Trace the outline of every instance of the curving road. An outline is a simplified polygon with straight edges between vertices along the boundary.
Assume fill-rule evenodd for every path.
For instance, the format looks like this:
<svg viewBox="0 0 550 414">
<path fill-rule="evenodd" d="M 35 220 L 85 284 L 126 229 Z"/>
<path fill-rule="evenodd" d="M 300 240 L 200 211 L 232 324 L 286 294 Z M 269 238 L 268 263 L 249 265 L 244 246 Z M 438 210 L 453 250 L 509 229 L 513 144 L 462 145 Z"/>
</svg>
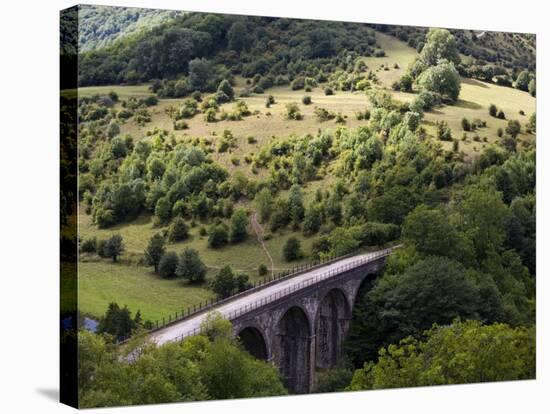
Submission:
<svg viewBox="0 0 550 414">
<path fill-rule="evenodd" d="M 280 298 L 304 287 L 313 285 L 321 280 L 337 276 L 342 271 L 348 270 L 389 254 L 392 249 L 385 249 L 376 252 L 361 254 L 339 260 L 280 281 L 257 289 L 249 294 L 239 296 L 213 307 L 210 311 L 217 311 L 225 318 L 232 319 L 237 315 Z M 196 334 L 208 313 L 204 312 L 180 321 L 151 333 L 150 339 L 160 345 L 167 342 L 180 340 L 184 337 Z"/>
</svg>

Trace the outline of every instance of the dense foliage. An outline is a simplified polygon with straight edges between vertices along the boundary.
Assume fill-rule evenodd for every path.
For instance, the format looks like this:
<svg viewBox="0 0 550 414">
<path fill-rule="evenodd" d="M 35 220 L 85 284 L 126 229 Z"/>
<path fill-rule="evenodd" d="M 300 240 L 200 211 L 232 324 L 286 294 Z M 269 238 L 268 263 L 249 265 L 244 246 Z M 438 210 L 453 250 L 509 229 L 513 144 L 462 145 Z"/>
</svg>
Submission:
<svg viewBox="0 0 550 414">
<path fill-rule="evenodd" d="M 210 317 L 206 324 L 204 334 L 187 340 L 183 343 L 171 343 L 158 348 L 151 344 L 144 343 L 139 337 L 127 345 L 123 354 L 105 337 L 81 331 L 78 337 L 79 361 L 79 399 L 82 407 L 96 407 L 137 404 L 146 404 L 232 398 L 255 397 L 286 394 L 277 369 L 268 363 L 255 359 L 247 353 L 231 335 L 230 322 Z"/>
</svg>

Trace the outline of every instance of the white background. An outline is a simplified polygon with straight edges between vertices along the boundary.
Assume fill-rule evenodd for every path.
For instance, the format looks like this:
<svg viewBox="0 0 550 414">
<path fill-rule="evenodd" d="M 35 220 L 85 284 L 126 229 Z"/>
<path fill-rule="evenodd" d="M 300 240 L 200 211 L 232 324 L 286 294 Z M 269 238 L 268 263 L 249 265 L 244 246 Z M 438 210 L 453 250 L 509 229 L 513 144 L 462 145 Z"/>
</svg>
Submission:
<svg viewBox="0 0 550 414">
<path fill-rule="evenodd" d="M 0 282 L 0 413 L 63 413 L 73 410 L 58 403 L 58 194 L 58 30 L 59 10 L 75 3 L 62 0 L 7 0 L 2 3 L 0 27 Z M 542 325 L 548 320 L 548 306 L 542 307 L 548 296 L 545 280 L 548 269 L 548 195 L 545 191 L 550 180 L 548 165 L 543 164 L 549 155 L 544 115 L 548 101 L 549 45 L 548 13 L 542 1 L 520 0 L 512 1 L 474 0 L 435 1 L 413 0 L 367 1 L 353 0 L 317 1 L 305 0 L 248 1 L 242 0 L 193 0 L 183 1 L 155 0 L 105 1 L 110 4 L 276 16 L 300 17 L 381 23 L 537 32 L 538 145 L 538 273 L 537 277 L 538 327 L 538 377 L 536 381 L 438 387 L 397 390 L 233 401 L 106 409 L 100 412 L 167 413 L 211 413 L 221 409 L 227 413 L 295 413 L 301 410 L 306 412 L 333 413 L 348 411 L 447 413 L 537 413 L 548 412 L 550 387 L 548 358 L 549 328 Z"/>
</svg>

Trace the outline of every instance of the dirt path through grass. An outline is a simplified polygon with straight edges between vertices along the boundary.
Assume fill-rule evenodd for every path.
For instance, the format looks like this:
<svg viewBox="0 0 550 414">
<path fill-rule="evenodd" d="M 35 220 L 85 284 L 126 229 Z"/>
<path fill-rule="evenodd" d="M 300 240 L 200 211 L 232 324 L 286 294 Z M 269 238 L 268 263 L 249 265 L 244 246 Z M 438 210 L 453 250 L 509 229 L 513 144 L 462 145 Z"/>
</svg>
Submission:
<svg viewBox="0 0 550 414">
<path fill-rule="evenodd" d="M 256 235 L 258 242 L 261 244 L 262 248 L 268 257 L 270 261 L 271 265 L 271 274 L 273 277 L 275 268 L 273 259 L 264 243 L 263 236 L 263 232 L 264 234 L 263 228 L 259 222 L 258 220 L 257 213 L 253 213 L 252 217 L 251 218 L 251 224 Z"/>
</svg>

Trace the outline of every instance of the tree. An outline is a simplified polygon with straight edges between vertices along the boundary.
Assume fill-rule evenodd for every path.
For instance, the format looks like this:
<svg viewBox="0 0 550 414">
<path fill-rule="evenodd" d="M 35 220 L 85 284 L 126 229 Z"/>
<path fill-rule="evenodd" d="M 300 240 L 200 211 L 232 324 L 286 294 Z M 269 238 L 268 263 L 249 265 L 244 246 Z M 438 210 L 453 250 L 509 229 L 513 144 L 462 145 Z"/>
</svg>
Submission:
<svg viewBox="0 0 550 414">
<path fill-rule="evenodd" d="M 205 278 L 207 269 L 201 259 L 197 250 L 190 248 L 185 248 L 178 259 L 177 267 L 175 271 L 176 275 L 188 280 L 190 283 L 199 282 L 203 282 Z"/>
<path fill-rule="evenodd" d="M 290 237 L 286 242 L 283 248 L 283 255 L 286 261 L 290 262 L 302 258 L 301 245 L 300 241 L 295 237 Z"/>
<path fill-rule="evenodd" d="M 230 296 L 233 291 L 235 287 L 235 281 L 234 274 L 230 266 L 226 265 L 221 269 L 212 281 L 210 287 L 219 297 L 224 298 Z"/>
<path fill-rule="evenodd" d="M 223 79 L 220 83 L 217 89 L 218 92 L 222 92 L 230 99 L 228 100 L 233 100 L 234 98 L 234 90 L 230 83 L 227 79 Z"/>
<path fill-rule="evenodd" d="M 305 210 L 303 203 L 303 193 L 301 188 L 298 184 L 294 184 L 289 190 L 288 201 L 290 213 L 291 220 L 295 228 L 298 228 L 300 223 L 303 219 Z"/>
<path fill-rule="evenodd" d="M 529 71 L 525 70 L 519 73 L 516 79 L 515 85 L 517 89 L 519 89 L 523 91 L 528 91 L 529 89 L 529 84 L 533 78 L 532 74 Z"/>
<path fill-rule="evenodd" d="M 418 83 L 421 89 L 422 89 L 439 94 L 453 102 L 457 100 L 461 89 L 461 81 L 460 76 L 454 65 L 447 61 L 441 61 L 436 66 L 432 66 L 425 70 L 418 78 Z"/>
<path fill-rule="evenodd" d="M 380 347 L 395 343 L 410 335 L 417 336 L 431 327 L 433 323 L 444 324 L 451 323 L 456 317 L 477 319 L 480 305 L 480 294 L 473 282 L 467 277 L 465 268 L 457 262 L 446 258 L 431 256 L 407 267 L 403 273 L 395 274 L 386 273 L 364 297 L 360 299 L 351 325 L 347 348 L 356 365 L 366 360 L 376 359 Z"/>
<path fill-rule="evenodd" d="M 351 252 L 359 246 L 360 242 L 350 230 L 346 228 L 342 227 L 338 227 L 330 233 L 329 238 L 332 254 L 336 256 L 340 256 Z"/>
<path fill-rule="evenodd" d="M 465 321 L 455 320 L 450 326 L 435 326 L 427 331 L 425 340 L 420 341 L 412 337 L 403 340 L 398 344 L 393 344 L 381 350 L 378 362 L 366 362 L 362 368 L 355 371 L 349 390 L 381 389 L 387 388 L 502 381 L 509 381 L 535 378 L 536 368 L 536 344 L 534 328 L 521 327 L 515 328 L 502 324 L 483 325 L 477 321 Z"/>
<path fill-rule="evenodd" d="M 158 272 L 161 277 L 166 279 L 175 277 L 178 264 L 178 255 L 174 252 L 166 252 L 162 256 L 158 266 Z"/>
<path fill-rule="evenodd" d="M 105 257 L 112 258 L 113 262 L 117 262 L 118 258 L 124 250 L 123 237 L 119 234 L 115 234 L 108 239 L 105 243 L 103 247 L 103 253 Z"/>
<path fill-rule="evenodd" d="M 506 223 L 509 213 L 508 209 L 502 199 L 502 194 L 493 189 L 488 189 L 475 186 L 471 186 L 466 188 L 462 197 L 462 201 L 458 206 L 463 231 L 471 237 L 476 253 L 476 257 L 481 261 L 490 252 L 498 251 L 503 243 L 506 233 Z"/>
<path fill-rule="evenodd" d="M 208 243 L 211 248 L 218 248 L 224 246 L 228 241 L 228 233 L 227 226 L 223 224 L 213 224 L 209 227 L 208 234 Z"/>
<path fill-rule="evenodd" d="M 435 66 L 442 60 L 446 60 L 456 65 L 460 63 L 460 57 L 454 36 L 447 29 L 430 29 L 426 36 L 426 41 L 420 55 L 420 58 L 423 63 L 428 66 Z"/>
<path fill-rule="evenodd" d="M 270 190 L 266 188 L 261 189 L 256 195 L 254 199 L 254 204 L 259 214 L 262 223 L 266 222 L 270 217 L 273 205 L 273 197 Z"/>
<path fill-rule="evenodd" d="M 229 238 L 232 243 L 237 243 L 244 240 L 247 236 L 247 227 L 249 223 L 246 210 L 242 208 L 237 208 L 234 212 L 230 219 L 229 234 Z"/>
<path fill-rule="evenodd" d="M 208 83 L 212 76 L 213 68 L 214 65 L 209 61 L 203 58 L 197 58 L 189 61 L 189 84 L 191 90 L 197 90 L 202 91 L 206 89 Z"/>
<path fill-rule="evenodd" d="M 120 340 L 128 337 L 136 327 L 135 321 L 131 319 L 131 313 L 127 307 L 120 308 L 118 304 L 111 301 L 105 314 L 101 319 L 98 326 L 98 331 L 101 333 L 106 333 L 112 335 L 115 339 Z"/>
<path fill-rule="evenodd" d="M 145 251 L 145 257 L 148 264 L 154 267 L 155 274 L 158 272 L 158 266 L 162 257 L 165 252 L 165 241 L 163 236 L 157 233 L 151 237 L 148 243 L 147 247 Z"/>
<path fill-rule="evenodd" d="M 251 41 L 251 37 L 249 36 L 249 32 L 246 26 L 241 20 L 234 22 L 231 27 L 227 33 L 228 45 L 229 48 L 238 52 L 239 52 L 248 48 Z"/>
<path fill-rule="evenodd" d="M 189 228 L 186 223 L 184 219 L 180 217 L 173 218 L 173 220 L 168 230 L 168 239 L 172 242 L 176 242 L 184 240 L 189 237 Z"/>
<path fill-rule="evenodd" d="M 536 79 L 534 78 L 529 82 L 528 87 L 528 91 L 534 98 L 536 95 Z"/>
<path fill-rule="evenodd" d="M 518 120 L 509 120 L 507 125 L 505 129 L 505 132 L 514 138 L 518 137 L 517 136 L 521 131 L 521 126 Z"/>
<path fill-rule="evenodd" d="M 264 264 L 260 264 L 258 268 L 258 274 L 259 276 L 263 276 L 267 275 L 268 271 L 268 269 L 266 265 Z"/>
<path fill-rule="evenodd" d="M 489 108 L 489 112 L 490 116 L 495 117 L 497 116 L 497 112 L 498 110 L 495 104 L 490 104 Z"/>
<path fill-rule="evenodd" d="M 425 205 L 420 205 L 407 215 L 403 225 L 402 234 L 403 239 L 407 244 L 411 244 L 418 252 L 427 256 L 432 255 L 451 257 L 456 257 L 457 252 L 458 236 L 456 231 L 449 221 L 447 216 L 442 210 L 432 209 Z"/>
<path fill-rule="evenodd" d="M 303 231 L 304 235 L 309 236 L 317 232 L 320 228 L 323 222 L 323 204 L 316 202 L 312 202 L 308 207 L 305 212 L 303 223 Z"/>
</svg>

